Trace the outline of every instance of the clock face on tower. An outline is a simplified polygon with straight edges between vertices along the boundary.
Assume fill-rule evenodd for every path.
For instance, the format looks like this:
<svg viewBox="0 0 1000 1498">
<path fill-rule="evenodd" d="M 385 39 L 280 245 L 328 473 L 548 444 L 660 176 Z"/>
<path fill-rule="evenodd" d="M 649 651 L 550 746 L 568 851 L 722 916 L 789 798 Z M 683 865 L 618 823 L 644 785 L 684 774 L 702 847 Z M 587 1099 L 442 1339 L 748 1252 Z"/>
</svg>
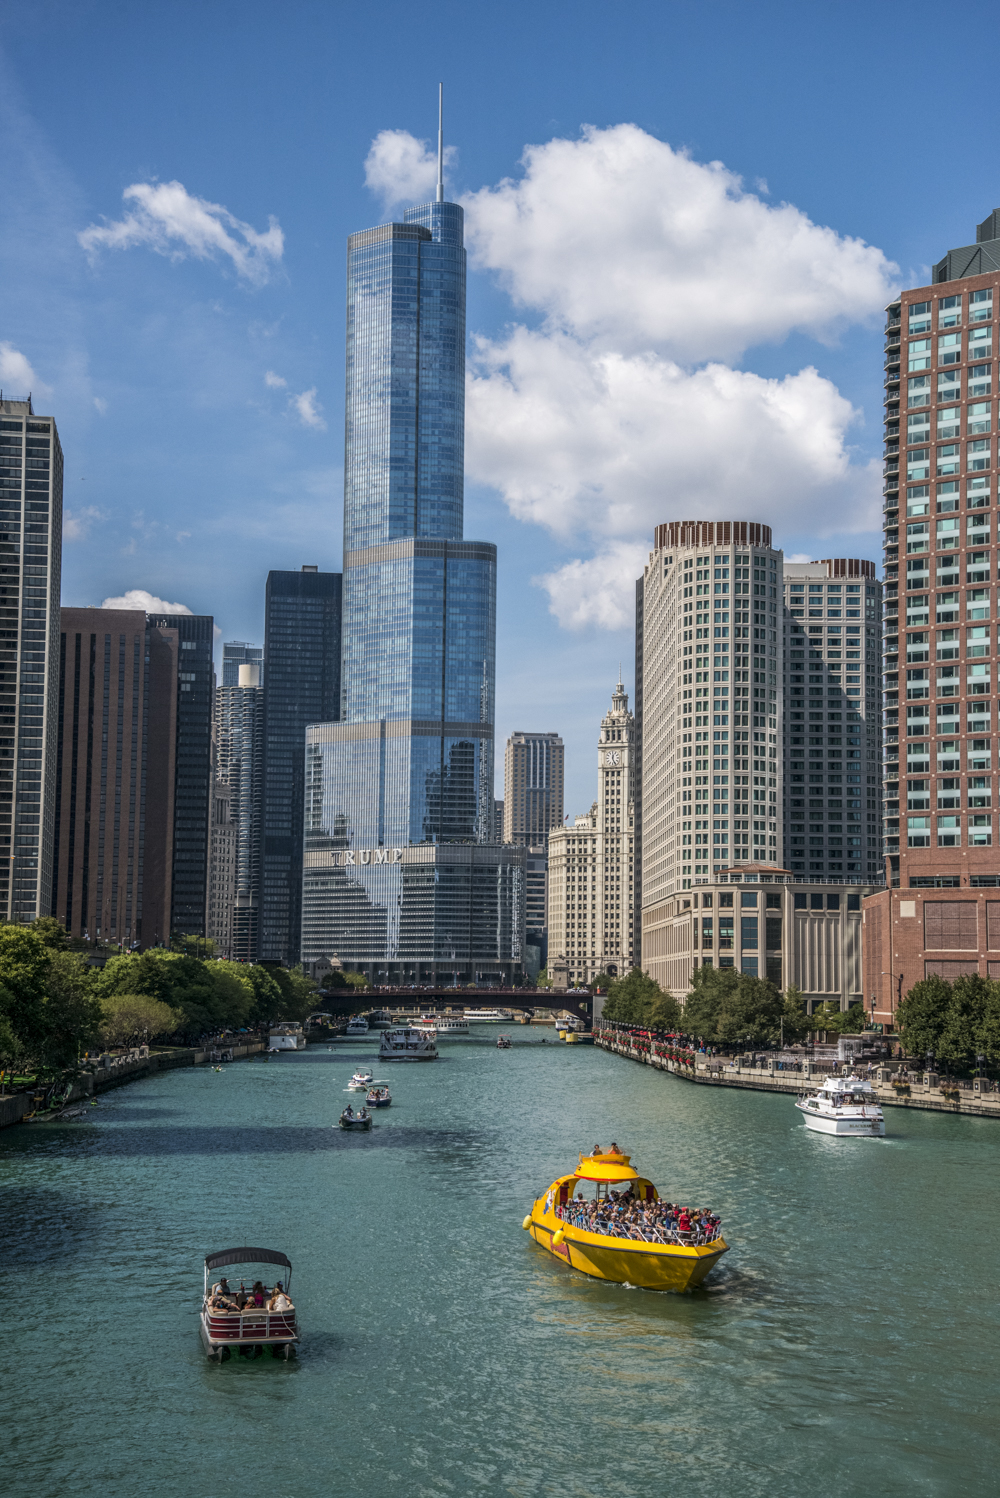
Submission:
<svg viewBox="0 0 1000 1498">
<path fill-rule="evenodd" d="M 605 763 L 609 766 L 621 764 L 621 753 L 617 750 L 608 750 L 605 755 Z"/>
</svg>

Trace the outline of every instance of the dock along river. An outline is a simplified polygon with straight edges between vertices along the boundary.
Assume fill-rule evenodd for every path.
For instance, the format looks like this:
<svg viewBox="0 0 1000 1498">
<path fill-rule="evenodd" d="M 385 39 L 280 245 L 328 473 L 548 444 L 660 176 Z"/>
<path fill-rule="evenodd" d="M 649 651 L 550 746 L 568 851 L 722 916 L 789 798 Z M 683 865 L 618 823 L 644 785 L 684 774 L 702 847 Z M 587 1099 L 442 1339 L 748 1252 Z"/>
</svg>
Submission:
<svg viewBox="0 0 1000 1498">
<path fill-rule="evenodd" d="M 105 1095 L 81 1123 L 18 1126 L 0 1133 L 0 1256 L 3 1266 L 2 1485 L 7 1498 L 229 1498 L 361 1498 L 493 1495 L 613 1498 L 681 1493 L 716 1498 L 962 1494 L 997 1490 L 999 1127 L 995 1122 L 888 1110 L 886 1140 L 838 1140 L 806 1131 L 789 1097 L 699 1088 L 589 1048 L 516 1027 L 511 1051 L 496 1050 L 496 1026 L 479 1026 L 430 1065 L 377 1067 L 375 1039 L 318 1047 L 272 1060 L 167 1072 Z M 701 1291 L 682 1297 L 586 1280 L 531 1243 L 520 1225 L 532 1199 L 594 1146 L 615 1139 L 669 1199 L 720 1211 L 730 1251 Z M 197 1317 L 205 1253 L 244 1244 L 288 1253 L 303 1344 L 296 1362 L 209 1362 L 199 1342 Z M 367 1136 L 335 1129 L 352 1070 L 365 1061 L 388 1077 L 394 1099 Z"/>
</svg>

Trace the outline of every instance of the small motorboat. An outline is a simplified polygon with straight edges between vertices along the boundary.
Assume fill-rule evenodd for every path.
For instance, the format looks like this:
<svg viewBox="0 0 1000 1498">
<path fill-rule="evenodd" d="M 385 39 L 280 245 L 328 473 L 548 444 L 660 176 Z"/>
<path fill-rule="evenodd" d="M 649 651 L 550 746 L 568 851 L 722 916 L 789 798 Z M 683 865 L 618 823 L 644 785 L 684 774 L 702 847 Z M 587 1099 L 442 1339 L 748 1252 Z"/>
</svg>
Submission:
<svg viewBox="0 0 1000 1498">
<path fill-rule="evenodd" d="M 258 1248 L 242 1247 L 210 1255 L 205 1258 L 203 1299 L 200 1315 L 200 1334 L 208 1356 L 220 1362 L 229 1360 L 234 1347 L 239 1356 L 258 1358 L 269 1348 L 272 1358 L 287 1360 L 294 1352 L 299 1340 L 295 1311 L 290 1299 L 291 1262 L 281 1251 Z M 283 1303 L 281 1311 L 246 1303 L 240 1310 L 238 1297 L 234 1297 L 225 1278 L 209 1290 L 209 1274 L 219 1268 L 262 1264 L 281 1265 L 287 1272 L 284 1282 L 278 1281 L 271 1293 Z"/>
<path fill-rule="evenodd" d="M 510 1037 L 506 1035 L 499 1035 L 496 1044 L 497 1048 L 502 1050 L 511 1048 L 512 1043 Z"/>
<path fill-rule="evenodd" d="M 390 1106 L 392 1101 L 388 1086 L 371 1087 L 367 1094 L 366 1102 L 369 1107 L 378 1108 L 386 1108 Z"/>
<path fill-rule="evenodd" d="M 371 1115 L 365 1107 L 360 1108 L 356 1113 L 350 1105 L 340 1114 L 339 1127 L 346 1130 L 356 1130 L 361 1131 L 370 1130 L 372 1123 Z"/>
<path fill-rule="evenodd" d="M 348 1085 L 348 1090 L 359 1091 L 367 1091 L 369 1087 L 373 1084 L 373 1073 L 369 1070 L 358 1070 L 353 1075 Z"/>
</svg>

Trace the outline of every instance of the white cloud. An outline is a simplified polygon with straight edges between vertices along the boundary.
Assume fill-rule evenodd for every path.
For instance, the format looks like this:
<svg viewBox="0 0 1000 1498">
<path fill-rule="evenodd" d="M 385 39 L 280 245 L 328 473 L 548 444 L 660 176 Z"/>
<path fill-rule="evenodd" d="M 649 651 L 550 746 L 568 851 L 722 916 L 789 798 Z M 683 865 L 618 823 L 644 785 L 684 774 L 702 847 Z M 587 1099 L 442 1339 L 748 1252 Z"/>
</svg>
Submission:
<svg viewBox="0 0 1000 1498">
<path fill-rule="evenodd" d="M 498 490 L 514 516 L 593 551 L 535 580 L 549 592 L 551 610 L 566 627 L 625 627 L 632 618 L 632 586 L 658 522 L 672 518 L 745 518 L 772 524 L 779 546 L 783 530 L 812 522 L 818 536 L 878 527 L 879 465 L 854 461 L 849 437 L 861 413 L 812 365 L 771 379 L 730 365 L 754 346 L 804 333 L 829 343 L 849 323 L 871 320 L 891 297 L 896 269 L 878 249 L 814 224 L 792 204 L 768 205 L 719 162 L 702 164 L 629 124 L 526 149 L 523 176 L 465 198 L 473 258 L 494 273 L 516 302 L 538 316 L 538 327 L 513 326 L 499 339 L 479 338 L 469 370 L 466 449 L 468 476 Z"/>
<path fill-rule="evenodd" d="M 619 350 L 654 349 L 686 362 L 736 358 L 755 344 L 780 340 L 796 329 L 829 340 L 844 324 L 876 316 L 890 299 L 897 268 L 878 249 L 815 224 L 792 204 L 766 205 L 720 162 L 699 163 L 631 124 L 601 130 L 586 126 L 579 140 L 555 140 L 525 149 L 523 175 L 466 197 L 471 247 L 478 265 L 493 270 L 518 304 L 541 310 L 556 327 Z"/>
<path fill-rule="evenodd" d="M 635 580 L 641 573 L 649 549 L 640 543 L 612 542 L 594 557 L 586 560 L 577 559 L 549 574 L 532 580 L 547 591 L 550 599 L 550 611 L 566 629 L 580 629 L 591 626 L 609 629 L 632 628 L 635 621 Z"/>
<path fill-rule="evenodd" d="M 468 390 L 467 468 L 471 478 L 498 488 L 516 518 L 542 525 L 557 535 L 634 539 L 651 535 L 653 526 L 669 516 L 755 518 L 774 525 L 802 519 L 803 506 L 817 507 L 824 496 L 837 502 L 836 529 L 861 529 L 870 525 L 879 490 L 878 472 L 852 468 L 845 435 L 859 413 L 812 367 L 778 380 L 712 363 L 692 373 L 654 354 L 627 355 L 596 350 L 571 338 L 515 328 L 503 345 L 480 341 Z"/>
<path fill-rule="evenodd" d="M 792 564 L 801 564 L 808 563 L 813 560 L 809 553 L 794 553 L 785 555 L 784 562 Z"/>
<path fill-rule="evenodd" d="M 106 521 L 108 514 L 95 506 L 86 506 L 75 510 L 65 509 L 63 513 L 62 534 L 64 541 L 75 541 L 85 539 L 94 523 Z"/>
<path fill-rule="evenodd" d="M 7 399 L 26 399 L 30 393 L 37 398 L 48 398 L 52 393 L 51 388 L 38 378 L 26 356 L 8 342 L 0 340 L 0 388 L 5 389 Z"/>
<path fill-rule="evenodd" d="M 417 139 L 405 130 L 384 130 L 374 138 L 365 163 L 366 186 L 381 198 L 387 211 L 397 204 L 417 205 L 431 200 L 435 193 L 437 177 L 437 155 L 427 142 Z M 456 154 L 453 147 L 445 147 L 445 170 L 452 165 Z"/>
<path fill-rule="evenodd" d="M 268 370 L 264 376 L 266 387 L 274 389 L 284 388 L 288 385 L 286 380 L 272 371 Z"/>
<path fill-rule="evenodd" d="M 93 403 L 99 414 L 104 415 L 106 414 L 108 406 L 107 400 L 100 397 L 93 397 Z"/>
<path fill-rule="evenodd" d="M 266 284 L 283 255 L 284 235 L 276 219 L 271 215 L 268 230 L 262 233 L 234 217 L 226 208 L 190 194 L 179 181 L 167 183 L 137 183 L 126 188 L 122 198 L 132 206 L 122 220 L 91 226 L 77 235 L 79 241 L 92 260 L 100 249 L 124 249 L 143 244 L 175 260 L 191 257 L 204 260 L 225 256 L 230 260 L 238 275 L 256 286 Z"/>
<path fill-rule="evenodd" d="M 100 607 L 107 609 L 117 609 L 140 610 L 153 614 L 191 615 L 192 610 L 185 605 L 178 603 L 171 603 L 161 599 L 143 589 L 129 589 L 122 596 L 105 598 Z"/>
<path fill-rule="evenodd" d="M 316 399 L 316 386 L 296 396 L 290 397 L 289 404 L 297 413 L 302 425 L 318 430 L 326 430 L 327 424 L 321 413 L 323 408 Z"/>
</svg>

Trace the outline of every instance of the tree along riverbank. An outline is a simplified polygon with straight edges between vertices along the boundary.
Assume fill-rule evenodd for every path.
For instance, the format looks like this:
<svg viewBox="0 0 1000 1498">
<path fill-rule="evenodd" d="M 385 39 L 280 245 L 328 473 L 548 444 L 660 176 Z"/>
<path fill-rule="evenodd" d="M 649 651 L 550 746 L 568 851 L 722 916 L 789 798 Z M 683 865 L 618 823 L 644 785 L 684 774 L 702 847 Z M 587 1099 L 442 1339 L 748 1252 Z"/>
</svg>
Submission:
<svg viewBox="0 0 1000 1498">
<path fill-rule="evenodd" d="M 822 1079 L 833 1070 L 832 1064 L 802 1061 L 796 1071 L 778 1070 L 778 1062 L 771 1057 L 759 1065 L 755 1059 L 713 1057 L 694 1052 L 673 1056 L 665 1054 L 649 1041 L 638 1040 L 625 1030 L 607 1026 L 595 1030 L 595 1044 L 612 1054 L 666 1072 L 695 1085 L 738 1088 L 797 1095 L 821 1084 Z M 908 1072 L 905 1063 L 891 1062 L 872 1068 L 871 1084 L 882 1105 L 1000 1119 L 1000 1092 L 993 1091 L 994 1083 L 984 1077 L 958 1081 L 930 1072 Z M 900 1081 L 901 1072 L 908 1078 Z"/>
<path fill-rule="evenodd" d="M 145 1046 L 114 1056 L 104 1055 L 93 1067 L 44 1090 L 31 1089 L 0 1097 L 0 1130 L 22 1122 L 56 1120 L 65 1110 L 89 1101 L 94 1095 L 159 1071 L 220 1061 L 224 1054 L 234 1061 L 247 1059 L 264 1051 L 266 1043 L 260 1039 L 243 1044 L 223 1047 L 191 1048 L 176 1047 L 151 1051 Z"/>
</svg>

